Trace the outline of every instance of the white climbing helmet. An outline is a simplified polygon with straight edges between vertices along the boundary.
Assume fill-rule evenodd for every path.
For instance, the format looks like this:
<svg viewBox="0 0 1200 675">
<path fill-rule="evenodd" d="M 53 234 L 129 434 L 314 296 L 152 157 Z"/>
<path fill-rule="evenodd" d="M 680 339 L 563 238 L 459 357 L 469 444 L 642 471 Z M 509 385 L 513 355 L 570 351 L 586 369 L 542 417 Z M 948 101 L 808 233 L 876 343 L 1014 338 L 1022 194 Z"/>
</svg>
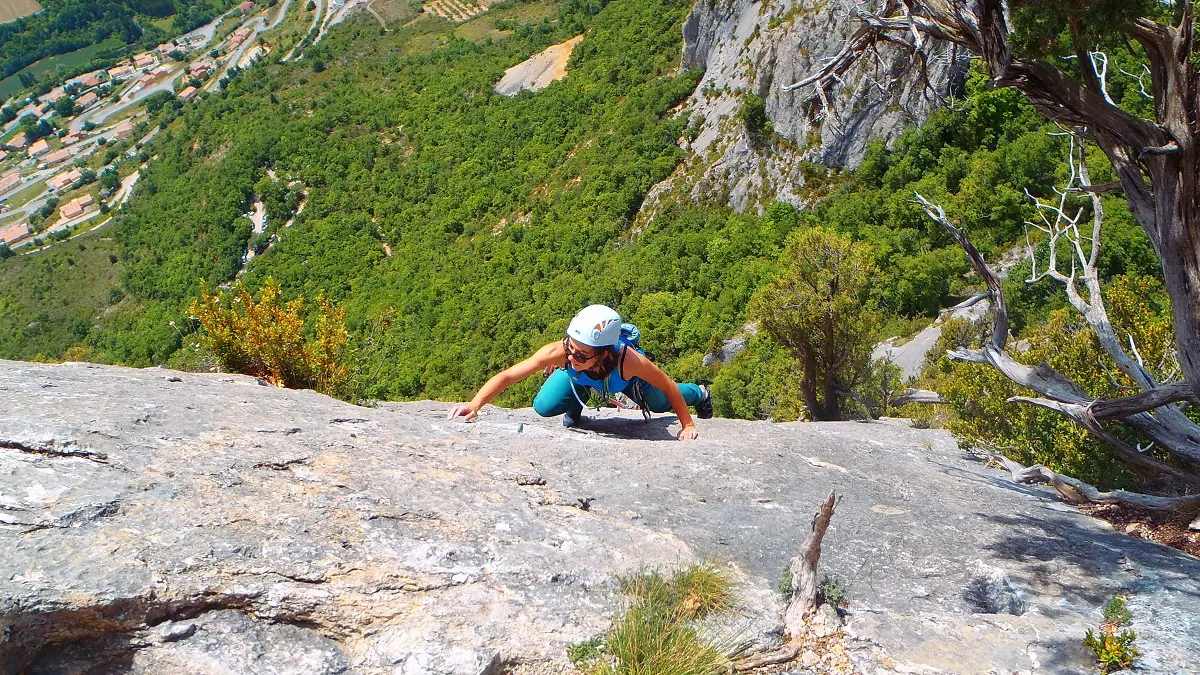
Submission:
<svg viewBox="0 0 1200 675">
<path fill-rule="evenodd" d="M 572 320 L 567 330 L 567 335 L 581 344 L 594 347 L 611 346 L 619 343 L 622 322 L 618 313 L 611 308 L 603 305 L 590 305 L 579 312 Z"/>
</svg>

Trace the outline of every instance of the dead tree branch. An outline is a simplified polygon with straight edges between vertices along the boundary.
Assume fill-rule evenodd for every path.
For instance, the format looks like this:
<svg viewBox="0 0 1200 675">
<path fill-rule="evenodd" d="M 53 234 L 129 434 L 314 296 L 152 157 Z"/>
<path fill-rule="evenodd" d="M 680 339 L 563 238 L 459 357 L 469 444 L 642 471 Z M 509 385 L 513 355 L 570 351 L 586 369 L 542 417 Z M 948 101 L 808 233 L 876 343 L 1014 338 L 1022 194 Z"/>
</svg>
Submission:
<svg viewBox="0 0 1200 675">
<path fill-rule="evenodd" d="M 988 451 L 987 455 L 999 462 L 1009 471 L 1013 482 L 1019 484 L 1050 484 L 1067 502 L 1076 503 L 1123 504 L 1151 510 L 1176 510 L 1189 513 L 1200 509 L 1200 495 L 1192 495 L 1180 497 L 1168 497 L 1135 493 L 1122 490 L 1103 492 L 1093 486 L 1077 479 L 1056 473 L 1041 465 L 1026 467 L 1002 455 Z"/>
<path fill-rule="evenodd" d="M 913 403 L 920 404 L 941 404 L 947 402 L 936 392 L 928 390 L 918 389 L 906 389 L 898 396 L 889 401 L 889 405 L 895 407 Z"/>
<path fill-rule="evenodd" d="M 790 662 L 799 655 L 800 649 L 799 645 L 791 644 L 776 651 L 745 659 L 734 663 L 731 668 L 736 672 L 752 671 L 766 666 Z"/>
<path fill-rule="evenodd" d="M 1135 396 L 1107 401 L 1090 397 L 1075 383 L 1044 363 L 1031 367 L 1017 361 L 1006 353 L 1008 326 L 1006 305 L 998 277 L 970 242 L 962 230 L 950 223 L 942 207 L 930 202 L 918 193 L 916 199 L 928 216 L 944 228 L 963 248 L 976 272 L 984 279 L 994 300 L 993 328 L 989 343 L 978 349 L 961 349 L 947 352 L 952 359 L 993 366 L 1014 383 L 1037 392 L 1040 397 L 1014 397 L 1011 401 L 1038 405 L 1062 414 L 1083 427 L 1110 446 L 1115 454 L 1140 473 L 1167 476 L 1188 485 L 1200 486 L 1200 476 L 1184 471 L 1144 453 L 1126 443 L 1101 425 L 1095 413 L 1097 408 L 1109 419 L 1119 419 L 1144 433 L 1169 452 L 1186 460 L 1197 461 L 1200 457 L 1200 434 L 1192 431 L 1195 425 L 1178 411 L 1181 422 L 1174 418 L 1172 402 L 1191 399 L 1177 387 L 1157 385 L 1136 361 L 1123 352 L 1113 333 L 1112 338 L 1131 371 L 1140 375 L 1139 384 L 1145 382 L 1145 391 Z M 1112 331 L 1102 299 L 1098 278 L 1088 282 L 1089 298 L 1085 300 L 1073 287 L 1075 276 L 1059 275 L 1068 288 L 1073 305 L 1098 327 Z M 1067 224 L 1063 229 L 1074 233 L 1073 249 L 1086 268 L 1095 268 L 1100 238 L 1100 220 L 1093 223 L 1092 250 L 1085 252 L 1079 241 L 1076 217 L 1067 216 L 1063 207 L 1053 207 Z"/>
</svg>

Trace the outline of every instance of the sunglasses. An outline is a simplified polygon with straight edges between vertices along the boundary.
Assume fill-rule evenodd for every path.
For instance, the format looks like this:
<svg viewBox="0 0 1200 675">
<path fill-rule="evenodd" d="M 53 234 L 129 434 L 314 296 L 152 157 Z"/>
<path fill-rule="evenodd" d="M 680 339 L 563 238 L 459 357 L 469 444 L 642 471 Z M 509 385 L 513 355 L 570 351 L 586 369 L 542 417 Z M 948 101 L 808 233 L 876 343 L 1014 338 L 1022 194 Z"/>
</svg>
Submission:
<svg viewBox="0 0 1200 675">
<path fill-rule="evenodd" d="M 574 347 L 570 338 L 564 338 L 563 344 L 568 359 L 578 364 L 585 364 L 597 358 L 601 352 L 595 351 L 585 352 Z"/>
</svg>

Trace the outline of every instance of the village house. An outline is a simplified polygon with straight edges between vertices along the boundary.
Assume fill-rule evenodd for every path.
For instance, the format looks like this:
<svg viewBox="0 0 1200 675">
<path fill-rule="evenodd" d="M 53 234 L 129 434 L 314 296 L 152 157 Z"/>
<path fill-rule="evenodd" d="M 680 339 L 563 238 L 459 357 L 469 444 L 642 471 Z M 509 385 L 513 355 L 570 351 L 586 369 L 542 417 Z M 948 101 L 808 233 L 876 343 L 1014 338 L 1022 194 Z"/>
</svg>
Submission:
<svg viewBox="0 0 1200 675">
<path fill-rule="evenodd" d="M 134 124 L 132 120 L 128 119 L 118 124 L 112 129 L 111 136 L 112 139 L 120 138 L 128 135 L 132 132 Z"/>
<path fill-rule="evenodd" d="M 208 76 L 215 68 L 215 64 L 210 60 L 205 59 L 191 64 L 189 68 L 189 72 L 192 77 L 198 79 L 202 79 Z"/>
<path fill-rule="evenodd" d="M 75 102 L 78 110 L 83 110 L 95 104 L 99 99 L 98 95 L 94 92 L 90 91 L 77 98 Z"/>
<path fill-rule="evenodd" d="M 81 172 L 77 169 L 73 169 L 65 174 L 60 174 L 52 178 L 47 182 L 51 190 L 62 190 L 72 185 L 81 178 Z"/>
<path fill-rule="evenodd" d="M 43 158 L 43 166 L 47 166 L 55 164 L 68 159 L 72 156 L 69 151 L 65 149 L 61 149 L 50 153 Z"/>
<path fill-rule="evenodd" d="M 7 244 L 12 244 L 17 242 L 26 237 L 30 234 L 30 229 L 26 223 L 17 223 L 0 230 L 0 242 Z"/>
<path fill-rule="evenodd" d="M 163 67 L 159 67 L 145 74 L 139 79 L 138 88 L 142 89 L 164 78 L 169 73 L 169 69 Z"/>
<path fill-rule="evenodd" d="M 160 58 L 165 58 L 172 52 L 181 49 L 173 43 L 167 42 L 169 43 L 160 44 L 155 50 Z"/>
<path fill-rule="evenodd" d="M 243 44 L 252 33 L 252 29 L 245 27 L 240 28 L 230 37 L 229 42 L 230 49 L 237 49 Z"/>
<path fill-rule="evenodd" d="M 31 158 L 39 157 L 46 154 L 50 151 L 50 147 L 48 143 L 45 139 L 41 139 L 29 146 L 28 153 Z"/>
<path fill-rule="evenodd" d="M 67 95 L 63 87 L 57 87 L 40 97 L 43 102 L 52 104 Z"/>
<path fill-rule="evenodd" d="M 14 171 L 0 178 L 0 193 L 9 190 L 18 185 L 22 182 L 22 178 L 19 172 Z"/>
<path fill-rule="evenodd" d="M 72 201 L 62 208 L 60 212 L 61 219 L 66 220 L 76 218 L 82 215 L 84 211 L 84 206 L 79 205 L 77 201 Z"/>
<path fill-rule="evenodd" d="M 8 156 L 8 152 L 4 150 L 0 149 L 0 162 L 3 162 Z"/>
<path fill-rule="evenodd" d="M 89 193 L 81 196 L 73 201 L 82 208 L 89 206 L 95 203 L 93 196 Z"/>
<path fill-rule="evenodd" d="M 110 81 L 117 82 L 127 80 L 133 77 L 136 73 L 135 69 L 131 66 L 127 64 L 123 64 L 107 70 Z"/>
<path fill-rule="evenodd" d="M 177 96 L 180 101 L 185 102 L 189 102 L 197 96 L 198 91 L 194 86 L 189 86 L 179 92 Z"/>
<path fill-rule="evenodd" d="M 10 139 L 6 144 L 10 148 L 18 150 L 24 149 L 28 144 L 28 140 L 24 132 L 20 132 Z"/>
<path fill-rule="evenodd" d="M 64 145 L 70 145 L 83 140 L 89 137 L 88 133 L 82 130 L 78 130 L 70 133 L 62 139 Z"/>
<path fill-rule="evenodd" d="M 239 8 L 243 15 L 249 13 L 255 6 L 255 2 L 252 0 L 246 0 L 239 4 Z"/>
<path fill-rule="evenodd" d="M 90 73 L 74 81 L 76 84 L 77 82 L 82 89 L 89 89 L 97 86 L 102 82 L 100 73 L 104 71 L 95 71 L 97 72 Z"/>
<path fill-rule="evenodd" d="M 158 61 L 153 53 L 144 53 L 134 56 L 134 65 L 139 70 L 143 70 L 157 65 Z"/>
</svg>

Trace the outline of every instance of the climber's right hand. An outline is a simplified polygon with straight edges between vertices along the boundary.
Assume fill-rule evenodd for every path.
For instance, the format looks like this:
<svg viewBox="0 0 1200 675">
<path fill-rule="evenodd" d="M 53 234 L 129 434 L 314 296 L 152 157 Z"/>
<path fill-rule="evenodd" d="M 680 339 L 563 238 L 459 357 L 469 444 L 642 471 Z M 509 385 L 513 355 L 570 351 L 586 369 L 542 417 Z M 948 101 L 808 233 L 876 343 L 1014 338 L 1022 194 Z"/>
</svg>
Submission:
<svg viewBox="0 0 1200 675">
<path fill-rule="evenodd" d="M 472 408 L 469 404 L 456 404 L 448 413 L 446 419 L 451 420 L 462 417 L 468 422 L 474 421 L 478 416 L 478 412 Z"/>
</svg>

